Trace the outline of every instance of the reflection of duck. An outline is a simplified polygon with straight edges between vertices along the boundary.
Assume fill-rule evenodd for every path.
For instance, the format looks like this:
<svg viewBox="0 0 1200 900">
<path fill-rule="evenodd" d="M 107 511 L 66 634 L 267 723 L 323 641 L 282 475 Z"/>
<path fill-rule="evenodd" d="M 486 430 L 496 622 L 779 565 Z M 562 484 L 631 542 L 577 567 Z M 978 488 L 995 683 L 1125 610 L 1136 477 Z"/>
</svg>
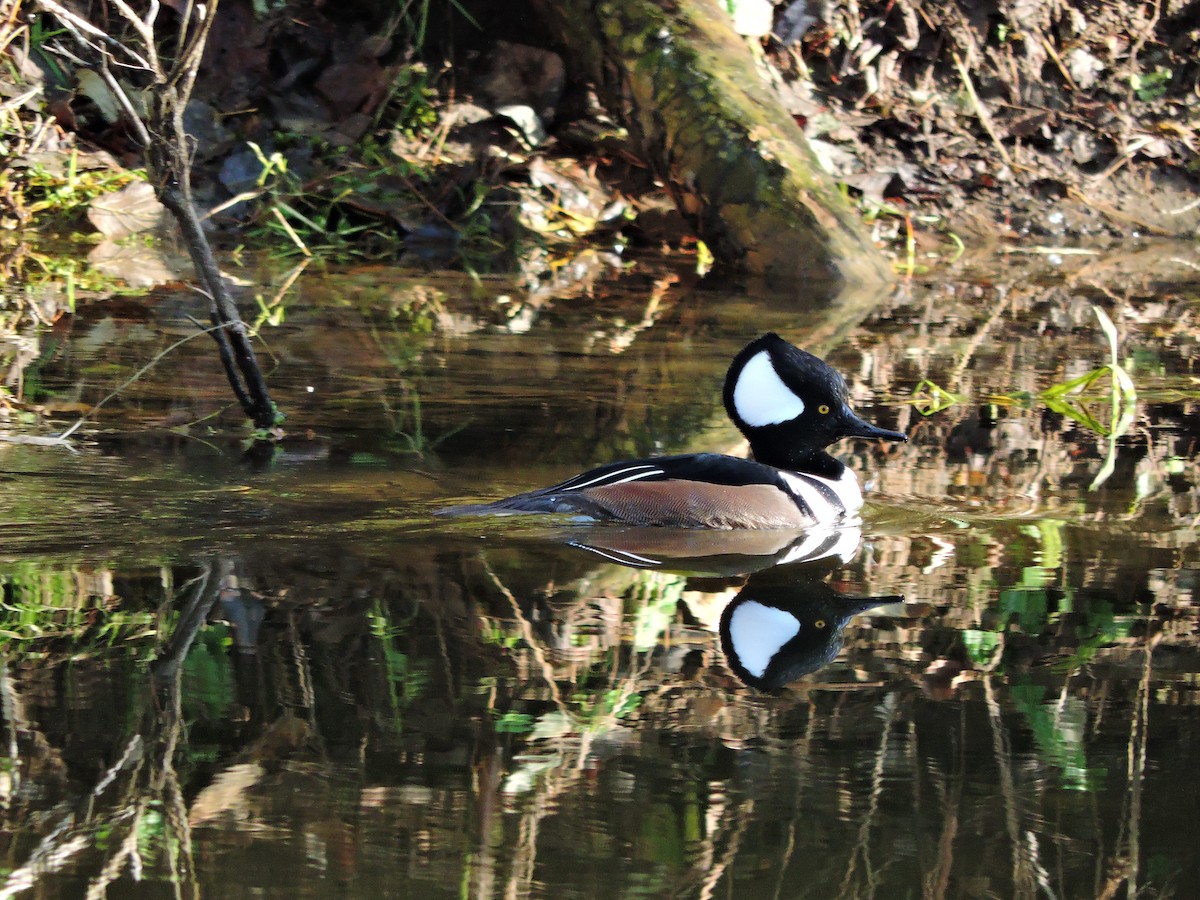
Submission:
<svg viewBox="0 0 1200 900">
<path fill-rule="evenodd" d="M 567 543 L 619 564 L 635 568 L 663 569 L 694 574 L 725 575 L 750 573 L 776 566 L 821 560 L 845 563 L 852 559 L 861 541 L 861 529 L 852 524 L 835 527 L 812 528 L 805 531 L 759 530 L 720 531 L 687 529 L 641 528 L 580 529 L 568 538 Z"/>
<path fill-rule="evenodd" d="M 844 626 L 857 614 L 880 605 L 903 602 L 904 597 L 898 595 L 853 599 L 841 595 L 819 577 L 824 566 L 781 566 L 751 576 L 741 591 L 724 609 L 720 622 L 721 644 L 731 670 L 742 680 L 754 688 L 771 692 L 779 691 L 785 685 L 832 662 L 841 650 Z"/>
<path fill-rule="evenodd" d="M 844 436 L 904 441 L 904 434 L 879 428 L 860 419 L 849 407 L 847 386 L 841 375 L 821 360 L 770 333 L 751 342 L 735 357 L 727 374 L 723 395 L 727 413 L 749 441 L 753 460 L 708 453 L 616 462 L 584 473 L 559 484 L 490 503 L 450 508 L 447 514 L 561 513 L 596 521 L 613 521 L 636 525 L 732 529 L 788 529 L 835 523 L 861 509 L 862 499 L 856 475 L 824 449 Z"/>
</svg>

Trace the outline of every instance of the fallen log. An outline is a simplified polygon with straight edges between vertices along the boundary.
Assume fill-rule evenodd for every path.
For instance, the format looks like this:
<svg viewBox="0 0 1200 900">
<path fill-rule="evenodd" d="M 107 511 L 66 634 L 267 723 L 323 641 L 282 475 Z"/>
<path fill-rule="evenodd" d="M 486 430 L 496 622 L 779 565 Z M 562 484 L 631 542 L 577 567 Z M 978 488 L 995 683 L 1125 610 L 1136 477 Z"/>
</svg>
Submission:
<svg viewBox="0 0 1200 900">
<path fill-rule="evenodd" d="M 832 180 L 820 167 L 799 128 L 759 72 L 747 40 L 734 31 L 731 19 L 718 0 L 534 0 L 586 76 L 594 80 L 637 139 L 648 163 L 673 193 L 677 205 L 720 261 L 776 281 L 813 278 L 855 282 L 891 281 L 891 269 Z"/>
</svg>

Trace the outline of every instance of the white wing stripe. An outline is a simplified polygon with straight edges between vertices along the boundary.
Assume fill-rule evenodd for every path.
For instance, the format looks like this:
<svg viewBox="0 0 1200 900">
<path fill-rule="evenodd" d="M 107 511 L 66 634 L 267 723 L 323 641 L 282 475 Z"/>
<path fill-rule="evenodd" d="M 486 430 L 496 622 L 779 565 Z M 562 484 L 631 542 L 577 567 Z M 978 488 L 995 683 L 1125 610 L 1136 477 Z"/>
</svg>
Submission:
<svg viewBox="0 0 1200 900">
<path fill-rule="evenodd" d="M 626 551 L 605 549 L 582 543 L 576 543 L 572 542 L 572 546 L 589 551 L 599 556 L 624 565 L 639 567 L 646 567 L 661 565 L 661 561 Z"/>
<path fill-rule="evenodd" d="M 660 470 L 652 470 L 647 472 L 631 475 L 615 481 L 607 482 L 599 486 L 603 487 L 621 484 L 638 480 L 656 475 L 665 474 Z"/>
<path fill-rule="evenodd" d="M 848 466 L 840 477 L 834 480 L 806 473 L 802 476 L 812 482 L 818 482 L 831 488 L 841 503 L 847 513 L 853 513 L 862 508 L 863 504 L 862 492 L 855 474 Z"/>
<path fill-rule="evenodd" d="M 632 480 L 657 474 L 662 474 L 662 470 L 655 466 L 647 464 L 641 464 L 633 466 L 596 476 L 587 481 L 579 482 L 577 478 L 582 478 L 582 475 L 563 483 L 558 486 L 557 490 L 578 490 L 602 483 L 623 483 L 623 481 Z M 639 473 L 617 481 L 609 481 L 627 473 Z M 639 472 L 639 470 L 649 470 Z"/>
</svg>

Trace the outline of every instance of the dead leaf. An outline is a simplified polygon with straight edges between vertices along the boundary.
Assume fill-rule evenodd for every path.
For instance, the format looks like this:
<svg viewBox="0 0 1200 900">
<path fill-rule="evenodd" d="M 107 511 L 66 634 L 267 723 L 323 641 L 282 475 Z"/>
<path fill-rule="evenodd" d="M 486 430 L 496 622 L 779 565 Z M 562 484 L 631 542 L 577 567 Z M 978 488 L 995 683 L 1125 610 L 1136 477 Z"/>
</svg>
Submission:
<svg viewBox="0 0 1200 900">
<path fill-rule="evenodd" d="M 164 209 L 157 198 L 151 185 L 143 181 L 134 181 L 115 193 L 104 195 L 94 200 L 88 212 L 88 220 L 105 238 L 116 239 L 158 228 L 163 220 Z"/>
</svg>

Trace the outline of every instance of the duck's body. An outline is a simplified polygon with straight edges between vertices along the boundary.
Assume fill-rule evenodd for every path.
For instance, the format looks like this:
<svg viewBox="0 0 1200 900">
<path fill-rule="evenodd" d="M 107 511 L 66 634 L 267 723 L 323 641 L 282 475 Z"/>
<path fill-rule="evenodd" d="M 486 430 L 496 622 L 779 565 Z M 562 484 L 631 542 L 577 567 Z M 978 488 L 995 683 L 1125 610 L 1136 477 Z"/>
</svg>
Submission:
<svg viewBox="0 0 1200 900">
<path fill-rule="evenodd" d="M 805 472 L 781 470 L 749 459 L 705 453 L 616 462 L 584 473 L 557 485 L 475 507 L 458 508 L 457 512 L 498 513 L 556 513 L 641 526 L 774 529 L 801 528 L 838 519 L 861 508 L 862 498 L 854 474 L 839 463 L 843 471 L 835 478 Z"/>
<path fill-rule="evenodd" d="M 906 440 L 906 435 L 877 428 L 859 419 L 848 407 L 846 385 L 841 376 L 824 362 L 770 333 L 747 345 L 733 361 L 726 379 L 724 399 L 728 414 L 749 441 L 754 460 L 706 453 L 623 461 L 596 468 L 554 486 L 487 503 L 445 510 L 452 514 L 559 513 L 594 520 L 649 526 L 766 529 L 792 529 L 837 523 L 861 509 L 862 497 L 855 474 L 823 449 L 843 436 Z"/>
</svg>

